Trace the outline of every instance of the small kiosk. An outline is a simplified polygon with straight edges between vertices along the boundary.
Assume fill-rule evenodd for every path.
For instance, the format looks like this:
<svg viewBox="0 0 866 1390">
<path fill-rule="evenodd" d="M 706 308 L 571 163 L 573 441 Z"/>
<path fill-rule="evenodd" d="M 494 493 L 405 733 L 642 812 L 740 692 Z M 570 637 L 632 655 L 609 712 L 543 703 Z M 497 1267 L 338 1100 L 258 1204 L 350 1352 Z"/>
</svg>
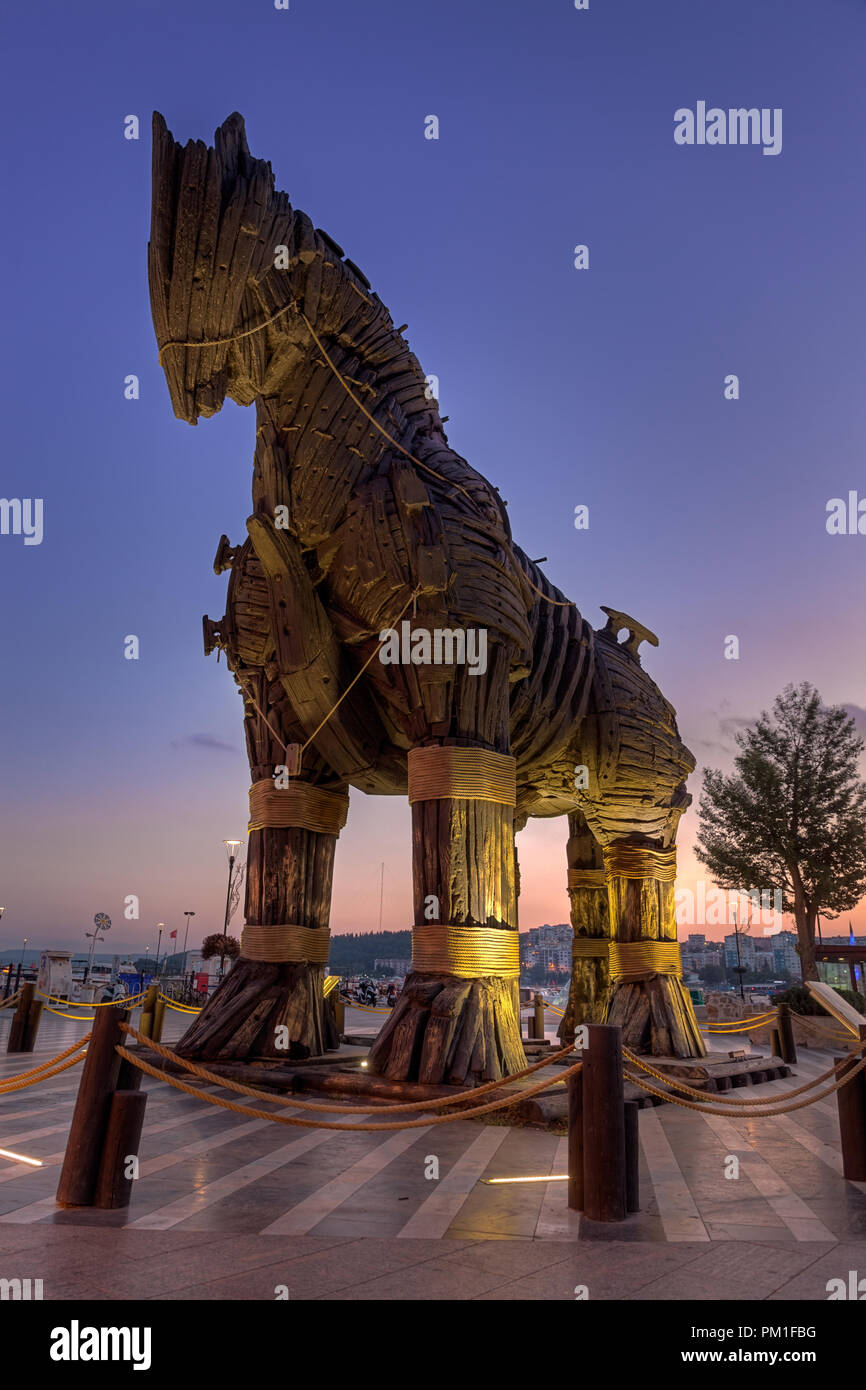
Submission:
<svg viewBox="0 0 866 1390">
<path fill-rule="evenodd" d="M 59 950 L 47 950 L 40 953 L 37 980 L 37 989 L 40 993 L 67 1000 L 73 998 L 72 952 Z"/>
</svg>

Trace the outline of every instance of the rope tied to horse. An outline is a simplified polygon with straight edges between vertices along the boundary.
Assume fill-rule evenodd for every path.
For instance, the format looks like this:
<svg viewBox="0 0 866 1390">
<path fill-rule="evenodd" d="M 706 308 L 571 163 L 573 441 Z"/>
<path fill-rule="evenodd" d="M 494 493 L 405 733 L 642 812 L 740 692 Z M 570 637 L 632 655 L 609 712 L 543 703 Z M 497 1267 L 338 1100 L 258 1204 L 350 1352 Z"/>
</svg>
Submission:
<svg viewBox="0 0 866 1390">
<path fill-rule="evenodd" d="M 455 480 L 449 479 L 430 465 L 419 459 L 400 443 L 379 423 L 352 389 L 349 383 L 329 355 L 316 331 L 295 300 L 291 300 L 260 323 L 218 339 L 184 340 L 168 340 L 158 348 L 158 360 L 161 366 L 163 354 L 170 347 L 198 349 L 231 345 L 269 327 L 290 311 L 296 312 L 305 325 L 328 367 L 355 405 L 388 443 L 417 467 L 434 477 L 448 488 L 461 492 L 475 509 L 478 504 L 468 490 Z M 523 582 L 536 594 L 553 607 L 575 607 L 574 601 L 557 600 L 550 597 L 531 580 L 518 562 L 506 535 L 502 534 L 502 542 Z"/>
<path fill-rule="evenodd" d="M 520 976 L 519 938 L 517 930 L 470 926 L 466 927 L 431 923 L 413 926 L 412 935 L 412 970 L 432 973 L 443 973 L 463 979 L 495 978 L 516 979 Z"/>
</svg>

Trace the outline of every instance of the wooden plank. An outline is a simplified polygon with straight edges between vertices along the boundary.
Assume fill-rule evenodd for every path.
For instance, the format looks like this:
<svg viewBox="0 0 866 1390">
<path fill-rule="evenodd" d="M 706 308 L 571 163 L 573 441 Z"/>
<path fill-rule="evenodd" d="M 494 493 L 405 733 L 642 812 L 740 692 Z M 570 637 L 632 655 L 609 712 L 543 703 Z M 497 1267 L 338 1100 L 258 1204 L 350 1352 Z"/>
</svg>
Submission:
<svg viewBox="0 0 866 1390">
<path fill-rule="evenodd" d="M 805 984 L 811 995 L 854 1036 L 859 1036 L 859 1031 L 866 1023 L 866 1018 L 861 1014 L 831 986 L 823 982 L 807 980 Z"/>
</svg>

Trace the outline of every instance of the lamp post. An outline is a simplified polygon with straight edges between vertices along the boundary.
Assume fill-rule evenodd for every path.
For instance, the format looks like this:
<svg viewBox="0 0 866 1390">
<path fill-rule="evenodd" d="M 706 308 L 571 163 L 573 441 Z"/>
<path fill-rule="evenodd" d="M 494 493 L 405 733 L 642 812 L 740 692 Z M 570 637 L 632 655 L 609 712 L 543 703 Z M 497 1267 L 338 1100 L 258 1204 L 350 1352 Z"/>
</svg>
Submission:
<svg viewBox="0 0 866 1390">
<path fill-rule="evenodd" d="M 237 851 L 240 845 L 240 841 L 226 840 L 224 842 L 227 854 L 229 867 L 225 917 L 224 930 L 227 934 L 229 926 L 230 914 L 231 891 L 234 867 Z"/>
<path fill-rule="evenodd" d="M 733 911 L 734 923 L 734 929 L 737 958 L 738 963 L 736 969 L 739 979 L 741 999 L 745 1003 L 745 996 L 743 982 L 743 976 L 745 969 L 742 964 L 739 942 L 740 931 L 737 922 L 736 907 Z"/>
<path fill-rule="evenodd" d="M 184 940 L 184 970 L 186 966 L 186 957 L 188 934 L 190 923 L 190 918 L 195 915 L 196 915 L 194 911 L 184 911 L 184 915 L 186 919 L 186 924 Z"/>
<path fill-rule="evenodd" d="M 158 945 L 156 969 L 156 978 L 159 979 L 160 975 L 161 938 L 165 923 L 158 923 Z"/>
<path fill-rule="evenodd" d="M 185 910 L 184 915 L 186 919 L 186 924 L 184 940 L 183 957 L 183 971 L 184 979 L 186 982 L 187 968 L 187 962 L 186 958 L 187 950 L 188 933 L 190 924 L 190 918 L 195 915 L 195 911 Z"/>
</svg>

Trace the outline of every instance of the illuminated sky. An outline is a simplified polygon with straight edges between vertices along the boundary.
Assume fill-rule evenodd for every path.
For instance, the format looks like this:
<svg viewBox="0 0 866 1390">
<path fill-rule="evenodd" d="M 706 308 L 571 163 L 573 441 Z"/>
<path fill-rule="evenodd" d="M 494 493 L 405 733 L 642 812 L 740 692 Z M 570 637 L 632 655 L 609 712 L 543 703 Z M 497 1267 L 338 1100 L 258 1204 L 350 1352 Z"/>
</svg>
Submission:
<svg viewBox="0 0 866 1390">
<path fill-rule="evenodd" d="M 155 944 L 155 921 L 182 929 L 184 908 L 195 909 L 198 933 L 220 926 L 226 878 L 221 840 L 245 834 L 247 777 L 239 699 L 224 667 L 202 654 L 200 614 L 223 615 L 226 579 L 210 569 L 220 532 L 241 539 L 250 504 L 253 415 L 232 405 L 194 430 L 174 419 L 156 357 L 146 285 L 151 109 L 161 109 L 177 139 L 206 138 L 234 108 L 245 114 L 251 151 L 272 161 L 278 185 L 361 265 L 439 386 L 451 443 L 500 487 L 518 540 L 596 624 L 601 603 L 628 611 L 662 636 L 644 663 L 678 711 L 681 732 L 702 765 L 730 766 L 732 735 L 791 681 L 807 680 L 866 720 L 863 577 L 866 538 L 825 533 L 826 501 L 865 486 L 864 439 L 865 10 L 861 0 L 729 0 L 721 7 L 680 0 L 596 0 L 582 13 L 567 0 L 440 0 L 434 7 L 397 0 L 292 0 L 288 13 L 238 0 L 66 5 L 9 8 L 4 21 L 7 214 L 0 230 L 5 279 L 3 495 L 44 498 L 43 544 L 0 535 L 3 673 L 0 943 L 80 944 L 95 911 L 109 911 L 118 950 Z M 403 802 L 356 794 L 338 849 L 332 930 L 376 928 L 380 861 L 385 861 L 384 927 L 411 926 L 409 816 Z M 783 108 L 783 150 L 773 158 L 754 147 L 677 147 L 673 112 L 697 104 Z M 521 927 L 567 920 L 563 821 L 534 822 L 521 838 Z M 693 886 L 694 810 L 682 822 L 681 886 Z M 139 114 L 142 140 L 123 140 L 123 118 Z M 125 895 L 140 896 L 141 920 L 123 922 Z M 126 373 L 140 375 L 141 400 L 123 400 Z M 725 374 L 739 374 L 741 399 L 723 400 Z M 125 635 L 140 636 L 140 661 L 123 660 Z M 590 269 L 573 269 L 575 244 L 590 246 Z M 572 526 L 576 504 L 590 505 L 589 531 Z M 740 660 L 723 659 L 726 635 L 740 637 Z M 424 118 L 439 116 L 440 140 L 424 140 Z"/>
</svg>

